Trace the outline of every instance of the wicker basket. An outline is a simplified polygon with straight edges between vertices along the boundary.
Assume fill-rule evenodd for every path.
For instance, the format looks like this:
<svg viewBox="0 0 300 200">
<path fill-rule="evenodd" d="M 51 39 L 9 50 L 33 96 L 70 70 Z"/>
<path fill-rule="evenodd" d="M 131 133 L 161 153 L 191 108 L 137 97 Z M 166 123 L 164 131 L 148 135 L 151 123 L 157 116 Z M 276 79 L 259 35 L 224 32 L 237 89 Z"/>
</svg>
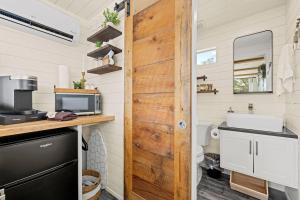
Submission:
<svg viewBox="0 0 300 200">
<path fill-rule="evenodd" d="M 96 178 L 95 183 L 93 185 L 87 186 L 82 186 L 83 195 L 84 194 L 86 194 L 93 191 L 93 190 L 97 189 L 97 188 L 100 184 L 101 178 L 100 173 L 94 170 L 87 169 L 89 170 L 83 170 L 83 176 L 91 176 Z M 100 199 L 100 195 L 101 191 L 99 190 L 94 196 L 88 199 L 89 200 L 98 200 Z"/>
</svg>

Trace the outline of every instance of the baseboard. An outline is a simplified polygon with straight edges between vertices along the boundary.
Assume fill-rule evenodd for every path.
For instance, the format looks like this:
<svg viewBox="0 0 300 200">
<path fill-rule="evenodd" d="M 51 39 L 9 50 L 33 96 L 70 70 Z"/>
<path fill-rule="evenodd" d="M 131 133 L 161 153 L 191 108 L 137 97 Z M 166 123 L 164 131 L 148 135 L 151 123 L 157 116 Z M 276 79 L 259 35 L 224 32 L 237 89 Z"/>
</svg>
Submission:
<svg viewBox="0 0 300 200">
<path fill-rule="evenodd" d="M 285 186 L 275 183 L 271 182 L 269 182 L 269 186 L 270 188 L 275 189 L 279 191 L 285 192 Z"/>
<path fill-rule="evenodd" d="M 112 190 L 111 188 L 107 187 L 104 189 L 112 195 L 119 200 L 124 200 L 124 197 L 121 196 Z"/>
<path fill-rule="evenodd" d="M 286 188 L 285 193 L 288 200 L 298 200 L 298 190 L 296 189 L 291 188 L 287 187 Z"/>
</svg>

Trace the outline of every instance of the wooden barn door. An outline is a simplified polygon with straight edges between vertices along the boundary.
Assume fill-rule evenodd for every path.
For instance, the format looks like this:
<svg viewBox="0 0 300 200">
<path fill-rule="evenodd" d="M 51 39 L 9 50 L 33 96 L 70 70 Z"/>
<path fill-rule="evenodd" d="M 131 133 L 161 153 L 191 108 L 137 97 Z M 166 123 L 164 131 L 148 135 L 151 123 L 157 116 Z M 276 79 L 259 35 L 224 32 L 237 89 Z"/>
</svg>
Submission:
<svg viewBox="0 0 300 200">
<path fill-rule="evenodd" d="M 160 0 L 139 12 L 134 14 L 134 4 L 141 0 L 131 0 L 131 15 L 126 18 L 125 39 L 125 136 L 125 199 L 165 200 L 178 199 L 189 200 L 191 195 L 191 96 L 191 35 L 192 7 L 191 0 Z"/>
</svg>

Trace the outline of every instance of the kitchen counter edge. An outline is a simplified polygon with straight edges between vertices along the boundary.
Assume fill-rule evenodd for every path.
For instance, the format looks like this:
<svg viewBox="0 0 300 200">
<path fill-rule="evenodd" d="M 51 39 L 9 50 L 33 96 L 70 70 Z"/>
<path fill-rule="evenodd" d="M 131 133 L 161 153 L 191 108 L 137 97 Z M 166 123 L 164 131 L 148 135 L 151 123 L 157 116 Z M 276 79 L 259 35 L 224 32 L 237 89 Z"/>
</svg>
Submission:
<svg viewBox="0 0 300 200">
<path fill-rule="evenodd" d="M 0 137 L 4 137 L 9 136 L 34 132 L 48 130 L 60 128 L 77 126 L 82 125 L 92 125 L 116 120 L 114 116 L 102 115 L 94 115 L 92 116 L 81 116 L 73 120 L 67 121 L 56 121 L 44 120 L 32 122 L 23 123 L 10 125 L 0 125 Z"/>
</svg>

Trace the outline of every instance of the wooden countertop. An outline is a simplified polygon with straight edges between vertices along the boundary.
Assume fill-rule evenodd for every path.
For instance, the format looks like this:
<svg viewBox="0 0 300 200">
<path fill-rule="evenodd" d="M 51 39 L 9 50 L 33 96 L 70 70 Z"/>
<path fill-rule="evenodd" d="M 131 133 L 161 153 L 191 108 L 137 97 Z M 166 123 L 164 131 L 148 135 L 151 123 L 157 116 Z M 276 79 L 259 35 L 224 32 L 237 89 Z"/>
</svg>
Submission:
<svg viewBox="0 0 300 200">
<path fill-rule="evenodd" d="M 81 125 L 88 125 L 101 123 L 106 122 L 112 121 L 116 118 L 113 116 L 99 115 L 95 115 L 93 116 L 82 116 L 70 121 L 54 121 L 44 120 L 40 121 L 23 123 L 19 124 L 9 125 L 0 125 L 0 137 L 15 135 L 27 133 L 32 132 L 47 130 L 59 128 L 69 127 Z"/>
</svg>

